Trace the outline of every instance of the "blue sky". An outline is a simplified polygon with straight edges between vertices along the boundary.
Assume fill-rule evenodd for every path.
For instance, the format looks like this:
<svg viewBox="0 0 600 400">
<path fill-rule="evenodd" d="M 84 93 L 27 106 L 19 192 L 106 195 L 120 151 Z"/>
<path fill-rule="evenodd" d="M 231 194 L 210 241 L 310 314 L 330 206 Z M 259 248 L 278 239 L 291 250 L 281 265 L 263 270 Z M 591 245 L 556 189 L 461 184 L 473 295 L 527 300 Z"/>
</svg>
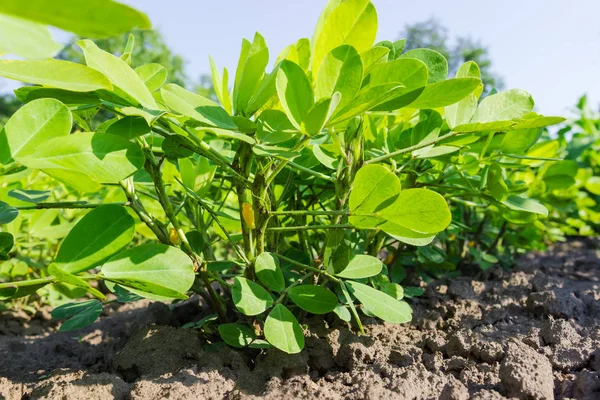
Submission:
<svg viewBox="0 0 600 400">
<path fill-rule="evenodd" d="M 506 88 L 521 88 L 531 93 L 536 101 L 537 110 L 545 114 L 565 115 L 574 104 L 579 96 L 587 92 L 594 104 L 600 103 L 600 25 L 597 20 L 600 13 L 600 0 L 451 0 L 408 1 L 404 0 L 373 0 L 379 16 L 378 40 L 399 38 L 399 33 L 406 24 L 422 21 L 434 16 L 448 28 L 450 35 L 470 35 L 489 47 L 495 70 L 505 79 Z M 234 72 L 242 37 L 251 38 L 257 29 L 266 37 L 272 61 L 284 47 L 302 37 L 310 37 L 326 0 L 285 1 L 281 0 L 168 0 L 121 0 L 147 13 L 156 28 L 162 32 L 169 46 L 187 60 L 186 71 L 191 78 L 209 72 L 208 55 L 212 55 L 219 67 L 225 66 Z"/>
</svg>

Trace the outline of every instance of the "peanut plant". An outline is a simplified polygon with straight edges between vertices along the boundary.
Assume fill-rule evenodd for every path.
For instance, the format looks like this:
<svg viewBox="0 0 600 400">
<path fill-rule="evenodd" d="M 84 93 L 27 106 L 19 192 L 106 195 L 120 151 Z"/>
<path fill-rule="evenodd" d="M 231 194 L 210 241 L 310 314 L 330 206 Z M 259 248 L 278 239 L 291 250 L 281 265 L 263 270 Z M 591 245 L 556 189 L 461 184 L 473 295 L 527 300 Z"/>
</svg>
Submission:
<svg viewBox="0 0 600 400">
<path fill-rule="evenodd" d="M 155 63 L 131 69 L 132 39 L 119 57 L 105 52 L 88 39 L 78 42 L 87 65 L 54 59 L 32 60 L 0 60 L 0 75 L 33 85 L 15 91 L 25 105 L 11 117 L 0 134 L 1 177 L 6 180 L 6 195 L 0 205 L 0 257 L 27 262 L 32 260 L 26 237 L 13 239 L 37 221 L 40 213 L 56 213 L 45 222 L 49 227 L 72 223 L 56 251 L 47 251 L 37 259 L 41 275 L 0 284 L 0 297 L 6 300 L 28 296 L 51 284 L 94 298 L 65 304 L 53 310 L 54 317 L 64 319 L 61 330 L 79 329 L 94 322 L 107 302 L 127 302 L 141 297 L 157 300 L 182 300 L 197 292 L 215 313 L 192 326 L 201 329 L 213 323 L 223 341 L 234 347 L 275 348 L 288 353 L 299 353 L 305 344 L 301 323 L 307 314 L 334 314 L 364 332 L 360 314 L 392 323 L 404 323 L 412 320 L 411 306 L 404 300 L 415 292 L 403 289 L 400 269 L 407 256 L 443 265 L 447 257 L 465 258 L 474 224 L 484 222 L 475 238 L 485 234 L 485 221 L 492 221 L 499 242 L 510 224 L 544 223 L 549 211 L 518 174 L 533 168 L 553 168 L 554 184 L 572 172 L 552 146 L 537 143 L 545 127 L 564 121 L 533 112 L 534 102 L 526 91 L 513 89 L 480 98 L 483 89 L 477 64 L 467 62 L 448 80 L 448 62 L 441 54 L 427 48 L 403 52 L 404 40 L 375 42 L 378 18 L 372 2 L 364 0 L 330 0 L 321 15 L 311 40 L 304 38 L 282 50 L 269 69 L 269 51 L 262 35 L 244 41 L 235 74 L 211 64 L 216 99 L 206 98 L 174 84 L 164 84 L 169 71 Z M 490 260 L 498 243 L 488 242 L 478 252 L 479 261 Z"/>
</svg>

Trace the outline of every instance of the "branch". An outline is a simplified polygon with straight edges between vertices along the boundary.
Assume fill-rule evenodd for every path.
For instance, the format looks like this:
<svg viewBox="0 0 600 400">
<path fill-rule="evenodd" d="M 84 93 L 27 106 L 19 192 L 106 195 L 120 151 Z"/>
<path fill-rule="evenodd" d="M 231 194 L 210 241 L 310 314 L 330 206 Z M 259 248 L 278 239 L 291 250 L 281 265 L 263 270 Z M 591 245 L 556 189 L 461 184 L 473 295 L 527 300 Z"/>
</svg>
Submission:
<svg viewBox="0 0 600 400">
<path fill-rule="evenodd" d="M 460 132 L 453 132 L 438 138 L 409 147 L 395 151 L 391 153 L 378 157 L 365 161 L 364 164 L 366 165 L 379 162 L 384 161 L 402 154 L 410 153 L 416 150 L 418 150 L 448 139 L 458 135 Z"/>
</svg>

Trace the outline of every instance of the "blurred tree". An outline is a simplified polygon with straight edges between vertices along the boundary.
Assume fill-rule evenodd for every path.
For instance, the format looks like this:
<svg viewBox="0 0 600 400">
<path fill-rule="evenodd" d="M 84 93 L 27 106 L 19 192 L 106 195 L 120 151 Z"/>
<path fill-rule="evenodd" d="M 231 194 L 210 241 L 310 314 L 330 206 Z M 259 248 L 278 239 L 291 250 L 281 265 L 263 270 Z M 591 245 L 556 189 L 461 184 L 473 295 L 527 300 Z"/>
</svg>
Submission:
<svg viewBox="0 0 600 400">
<path fill-rule="evenodd" d="M 12 114 L 17 111 L 20 106 L 21 106 L 21 102 L 11 93 L 6 93 L 8 94 L 0 95 L 0 128 L 4 125 Z"/>
<path fill-rule="evenodd" d="M 488 48 L 483 46 L 480 42 L 470 37 L 456 37 L 453 44 L 451 43 L 447 29 L 436 18 L 431 18 L 425 21 L 413 24 L 406 25 L 402 33 L 401 37 L 406 38 L 405 50 L 409 50 L 417 48 L 429 48 L 437 51 L 447 58 L 449 65 L 449 73 L 453 77 L 460 65 L 467 61 L 474 61 L 479 65 L 486 92 L 489 92 L 493 88 L 502 89 L 504 85 L 503 79 L 492 70 L 492 61 L 491 61 Z"/>
</svg>

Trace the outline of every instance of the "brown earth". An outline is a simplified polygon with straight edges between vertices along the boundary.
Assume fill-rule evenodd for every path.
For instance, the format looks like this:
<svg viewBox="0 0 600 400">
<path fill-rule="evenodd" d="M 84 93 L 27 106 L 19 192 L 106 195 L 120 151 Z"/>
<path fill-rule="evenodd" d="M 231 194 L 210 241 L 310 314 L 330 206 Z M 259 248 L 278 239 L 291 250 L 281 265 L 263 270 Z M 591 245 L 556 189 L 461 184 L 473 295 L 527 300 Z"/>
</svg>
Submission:
<svg viewBox="0 0 600 400">
<path fill-rule="evenodd" d="M 507 272 L 495 267 L 472 277 L 437 281 L 429 285 L 423 297 L 411 300 L 414 310 L 414 322 L 406 325 L 391 325 L 368 320 L 368 336 L 357 336 L 344 322 L 334 319 L 310 319 L 305 351 L 297 355 L 287 355 L 275 350 L 237 350 L 224 346 L 205 346 L 195 331 L 179 328 L 184 321 L 197 320 L 207 312 L 195 297 L 170 309 L 166 304 L 142 302 L 109 308 L 95 325 L 79 332 L 55 333 L 56 325 L 43 310 L 32 317 L 22 312 L 4 312 L 0 317 L 0 398 L 11 399 L 253 399 L 257 398 L 350 399 L 544 399 L 559 398 L 600 399 L 600 240 L 579 240 L 555 246 L 546 253 L 528 255 L 519 261 L 519 267 Z"/>
</svg>

